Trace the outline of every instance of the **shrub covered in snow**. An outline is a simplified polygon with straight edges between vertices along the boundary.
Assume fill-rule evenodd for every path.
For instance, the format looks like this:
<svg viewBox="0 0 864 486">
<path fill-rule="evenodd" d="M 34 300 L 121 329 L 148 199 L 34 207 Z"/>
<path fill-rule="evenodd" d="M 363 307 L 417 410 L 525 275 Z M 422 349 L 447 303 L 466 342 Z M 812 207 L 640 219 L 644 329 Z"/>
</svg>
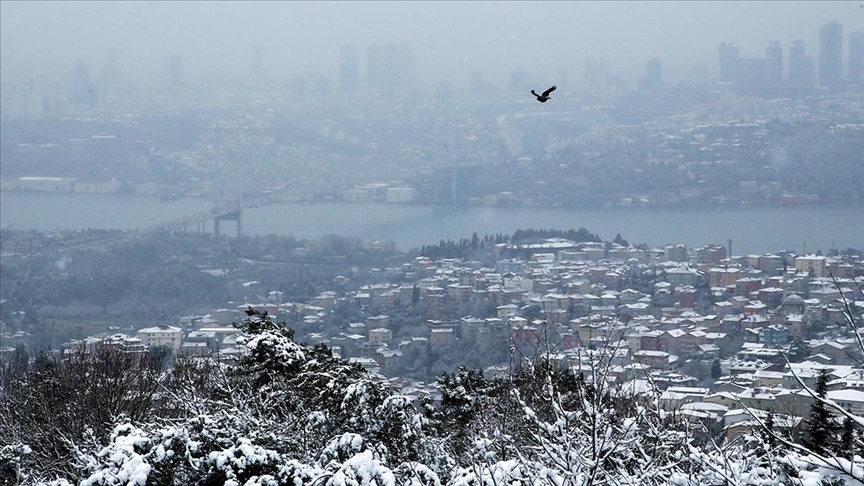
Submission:
<svg viewBox="0 0 864 486">
<path fill-rule="evenodd" d="M 33 445 L 20 441 L 0 447 L 0 484 L 162 485 L 213 484 L 225 485 L 404 486 L 603 485 L 797 485 L 860 484 L 864 462 L 853 446 L 845 455 L 820 454 L 765 430 L 725 443 L 700 446 L 690 425 L 673 414 L 664 414 L 657 406 L 656 394 L 630 395 L 607 379 L 602 360 L 583 378 L 559 369 L 541 357 L 520 367 L 511 376 L 487 381 L 479 371 L 463 370 L 440 377 L 441 403 L 424 402 L 418 411 L 410 399 L 398 394 L 385 382 L 332 355 L 324 346 L 312 348 L 295 343 L 291 331 L 266 315 L 252 310 L 240 328 L 250 352 L 232 369 L 213 364 L 182 366 L 165 376 L 158 394 L 161 407 L 148 406 L 149 412 L 134 416 L 123 414 L 62 429 L 81 432 L 60 436 L 66 452 L 53 459 L 71 464 L 62 469 L 45 462 L 47 450 L 40 450 L 40 461 L 32 461 Z M 75 400 L 65 389 L 41 410 L 61 410 Z M 0 422 L 2 437 L 13 437 L 9 431 L 17 415 L 9 414 Z M 846 437 L 860 448 L 862 438 L 854 433 Z M 57 376 L 41 369 L 46 384 Z"/>
</svg>

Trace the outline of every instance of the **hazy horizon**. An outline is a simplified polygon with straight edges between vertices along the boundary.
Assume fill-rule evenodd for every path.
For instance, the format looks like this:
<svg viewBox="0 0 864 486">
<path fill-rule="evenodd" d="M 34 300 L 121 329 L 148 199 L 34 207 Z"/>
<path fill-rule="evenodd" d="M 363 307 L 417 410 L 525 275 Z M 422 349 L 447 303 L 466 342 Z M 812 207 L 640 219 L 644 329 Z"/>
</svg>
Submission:
<svg viewBox="0 0 864 486">
<path fill-rule="evenodd" d="M 818 29 L 830 19 L 843 23 L 845 44 L 849 32 L 864 27 L 864 10 L 859 2 L 362 2 L 5 2 L 0 3 L 0 82 L 16 83 L 34 79 L 49 82 L 70 83 L 75 65 L 82 61 L 89 63 L 91 77 L 99 78 L 109 50 L 116 52 L 122 80 L 146 85 L 160 81 L 165 60 L 173 51 L 182 54 L 184 77 L 189 80 L 242 80 L 251 73 L 254 46 L 260 46 L 265 72 L 272 81 L 289 80 L 297 76 L 338 78 L 340 46 L 356 44 L 364 61 L 367 44 L 409 41 L 416 56 L 420 83 L 429 86 L 445 81 L 464 87 L 472 70 L 481 71 L 484 81 L 502 86 L 515 66 L 525 68 L 534 82 L 578 85 L 586 56 L 607 57 L 610 75 L 621 77 L 631 88 L 645 73 L 645 62 L 652 58 L 662 59 L 664 81 L 675 82 L 689 79 L 697 62 L 705 62 L 711 75 L 717 75 L 717 47 L 721 41 L 737 42 L 742 57 L 763 56 L 770 39 L 782 42 L 785 61 L 792 40 L 803 39 L 809 56 L 818 57 Z"/>
</svg>

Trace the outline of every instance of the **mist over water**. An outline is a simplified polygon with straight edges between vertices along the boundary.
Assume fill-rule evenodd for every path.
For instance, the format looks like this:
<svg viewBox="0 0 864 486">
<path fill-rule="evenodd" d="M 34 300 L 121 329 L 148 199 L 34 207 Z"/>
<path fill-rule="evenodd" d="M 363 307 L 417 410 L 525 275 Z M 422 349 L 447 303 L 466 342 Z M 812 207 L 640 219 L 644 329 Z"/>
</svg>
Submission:
<svg viewBox="0 0 864 486">
<path fill-rule="evenodd" d="M 789 250 L 797 252 L 864 247 L 864 208 L 860 205 L 830 204 L 806 206 L 780 207 L 650 208 L 572 209 L 471 207 L 383 204 L 314 203 L 302 204 L 266 204 L 242 211 L 242 232 L 251 235 L 280 234 L 302 239 L 315 239 L 327 235 L 338 235 L 368 240 L 391 240 L 401 251 L 436 244 L 441 240 L 468 238 L 476 231 L 479 235 L 511 234 L 518 229 L 576 229 L 583 227 L 607 241 L 619 233 L 632 244 L 645 243 L 652 246 L 683 243 L 690 247 L 726 243 L 732 238 L 735 254 L 761 254 Z M 151 197 L 133 197 L 15 193 L 3 193 L 0 209 L 0 227 L 24 230 L 97 229 L 140 229 L 209 209 L 213 203 L 198 199 L 183 199 L 166 203 Z M 235 235 L 235 222 L 223 222 L 222 234 Z M 191 227 L 186 230 L 213 232 L 212 221 L 200 227 Z"/>
</svg>

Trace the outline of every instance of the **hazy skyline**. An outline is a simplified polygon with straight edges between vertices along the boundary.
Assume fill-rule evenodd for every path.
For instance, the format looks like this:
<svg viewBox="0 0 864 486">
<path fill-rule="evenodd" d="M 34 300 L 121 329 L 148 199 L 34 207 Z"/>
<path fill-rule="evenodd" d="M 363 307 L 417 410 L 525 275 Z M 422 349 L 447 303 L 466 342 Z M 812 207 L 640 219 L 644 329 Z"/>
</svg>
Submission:
<svg viewBox="0 0 864 486">
<path fill-rule="evenodd" d="M 116 51 L 122 79 L 144 85 L 160 81 L 163 64 L 171 52 L 182 53 L 186 79 L 242 80 L 251 72 L 255 45 L 260 45 L 266 73 L 275 80 L 322 75 L 337 79 L 340 46 L 355 43 L 363 54 L 369 43 L 410 42 L 413 46 L 421 82 L 430 86 L 445 80 L 464 87 L 472 70 L 482 71 L 485 81 L 503 86 L 512 68 L 524 67 L 536 82 L 558 82 L 562 69 L 567 71 L 570 85 L 578 85 L 586 56 L 608 56 L 611 75 L 623 77 L 630 88 L 644 74 L 647 59 L 662 59 L 664 81 L 688 80 L 697 61 L 705 61 L 713 75 L 717 72 L 717 45 L 724 40 L 739 43 L 741 56 L 763 56 L 769 40 L 779 40 L 784 50 L 784 65 L 792 40 L 804 40 L 808 54 L 818 58 L 818 28 L 829 20 L 839 20 L 844 26 L 844 45 L 849 31 L 864 29 L 864 10 L 859 2 L 387 2 L 73 2 L 2 2 L 0 6 L 0 80 L 5 83 L 37 79 L 68 83 L 78 61 L 89 62 L 92 77 L 99 78 L 109 50 Z"/>
</svg>

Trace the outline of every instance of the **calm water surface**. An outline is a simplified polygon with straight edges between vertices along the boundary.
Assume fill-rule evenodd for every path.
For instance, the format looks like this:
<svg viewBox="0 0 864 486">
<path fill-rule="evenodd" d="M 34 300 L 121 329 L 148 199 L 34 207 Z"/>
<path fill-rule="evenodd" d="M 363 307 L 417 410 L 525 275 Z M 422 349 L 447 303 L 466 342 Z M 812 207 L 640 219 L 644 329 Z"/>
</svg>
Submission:
<svg viewBox="0 0 864 486">
<path fill-rule="evenodd" d="M 731 237 L 735 254 L 764 253 L 785 249 L 803 251 L 855 248 L 864 249 L 864 204 L 843 204 L 759 207 L 729 206 L 707 208 L 667 208 L 558 209 L 473 207 L 461 208 L 422 205 L 325 203 L 293 204 L 286 203 L 260 206 L 243 211 L 243 231 L 247 234 L 282 234 L 302 238 L 317 238 L 328 234 L 394 241 L 399 249 L 405 250 L 445 239 L 457 239 L 477 234 L 507 234 L 519 229 L 537 228 L 576 229 L 583 227 L 609 241 L 618 233 L 631 242 L 658 246 L 670 243 L 683 243 L 692 247 L 713 243 L 725 244 Z M 50 194 L 3 192 L 0 196 L 0 228 L 45 230 L 94 228 L 127 230 L 146 227 L 209 209 L 214 203 L 200 198 L 161 202 L 156 197 L 76 194 Z M 224 222 L 222 232 L 233 235 L 234 223 Z"/>
</svg>

